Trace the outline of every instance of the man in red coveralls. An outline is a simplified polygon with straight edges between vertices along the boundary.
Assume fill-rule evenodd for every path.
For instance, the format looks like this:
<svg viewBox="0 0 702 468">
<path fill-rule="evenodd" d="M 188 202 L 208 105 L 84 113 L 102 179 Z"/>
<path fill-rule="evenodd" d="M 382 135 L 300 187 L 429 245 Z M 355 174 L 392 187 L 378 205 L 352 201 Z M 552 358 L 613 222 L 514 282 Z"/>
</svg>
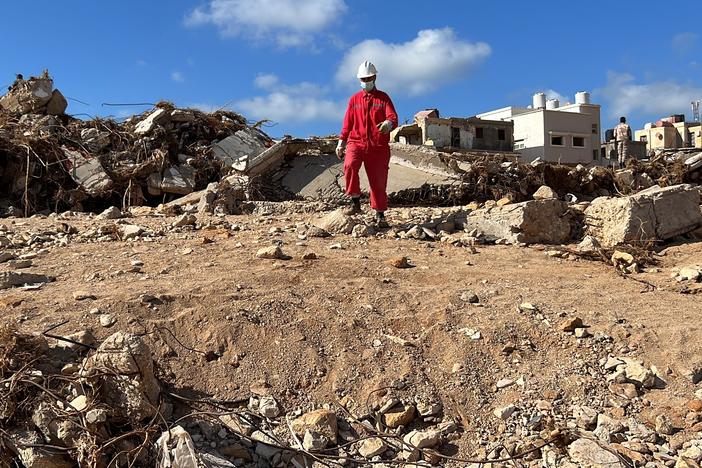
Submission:
<svg viewBox="0 0 702 468">
<path fill-rule="evenodd" d="M 367 175 L 370 188 L 370 205 L 376 212 L 376 223 L 383 228 L 387 226 L 384 215 L 388 202 L 386 190 L 390 157 L 389 134 L 398 124 L 398 118 L 393 104 L 389 96 L 375 87 L 377 71 L 372 62 L 366 61 L 359 66 L 357 74 L 362 90 L 350 97 L 336 151 L 337 156 L 340 160 L 345 152 L 344 169 L 346 194 L 352 198 L 352 213 L 361 213 L 359 169 L 363 163 Z"/>
</svg>

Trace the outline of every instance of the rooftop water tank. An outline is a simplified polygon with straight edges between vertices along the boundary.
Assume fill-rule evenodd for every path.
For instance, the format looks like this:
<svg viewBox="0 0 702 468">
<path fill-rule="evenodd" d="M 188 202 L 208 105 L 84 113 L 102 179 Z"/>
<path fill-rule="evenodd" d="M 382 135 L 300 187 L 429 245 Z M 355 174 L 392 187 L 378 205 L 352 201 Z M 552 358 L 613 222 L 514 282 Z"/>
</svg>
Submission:
<svg viewBox="0 0 702 468">
<path fill-rule="evenodd" d="M 575 100 L 576 104 L 590 104 L 590 93 L 588 92 L 577 92 L 575 96 Z"/>
<path fill-rule="evenodd" d="M 542 109 L 546 107 L 546 97 L 544 93 L 537 93 L 533 95 L 533 108 L 536 109 Z"/>
<path fill-rule="evenodd" d="M 557 99 L 548 99 L 546 103 L 546 109 L 552 110 L 557 109 L 558 109 L 559 105 L 559 100 Z"/>
</svg>

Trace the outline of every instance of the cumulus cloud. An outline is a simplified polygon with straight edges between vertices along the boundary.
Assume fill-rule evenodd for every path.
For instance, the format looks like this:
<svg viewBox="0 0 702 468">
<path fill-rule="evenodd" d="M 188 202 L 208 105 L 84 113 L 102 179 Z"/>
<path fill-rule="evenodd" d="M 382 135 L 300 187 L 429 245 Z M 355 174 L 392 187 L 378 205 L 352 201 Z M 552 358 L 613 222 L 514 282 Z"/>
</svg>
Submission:
<svg viewBox="0 0 702 468">
<path fill-rule="evenodd" d="M 378 67 L 378 88 L 414 95 L 424 94 L 433 90 L 444 84 L 460 80 L 475 66 L 491 54 L 491 46 L 482 42 L 473 43 L 460 39 L 452 29 L 447 27 L 442 29 L 430 29 L 419 31 L 417 37 L 405 43 L 388 43 L 377 39 L 365 40 L 353 46 L 345 55 L 336 73 L 336 79 L 339 84 L 354 83 L 358 65 L 367 59 Z"/>
<path fill-rule="evenodd" d="M 293 125 L 304 122 L 321 121 L 337 121 L 342 119 L 345 109 L 345 104 L 328 98 L 326 88 L 312 82 L 303 82 L 290 85 L 282 83 L 276 75 L 270 74 L 263 74 L 256 77 L 254 81 L 255 86 L 268 92 L 268 94 L 238 101 L 234 104 L 234 108 L 248 117 L 256 119 L 268 119 L 289 125 Z"/>
<path fill-rule="evenodd" d="M 687 54 L 695 49 L 698 43 L 699 36 L 695 33 L 689 32 L 684 32 L 678 34 L 674 36 L 671 42 L 671 46 L 675 52 L 681 55 Z"/>
<path fill-rule="evenodd" d="M 178 83 L 181 83 L 185 81 L 185 78 L 182 72 L 178 71 L 173 71 L 171 74 L 171 80 Z"/>
<path fill-rule="evenodd" d="M 657 81 L 646 83 L 637 83 L 634 76 L 626 73 L 609 72 L 606 86 L 595 91 L 597 96 L 607 103 L 609 116 L 613 117 L 640 112 L 651 116 L 661 116 L 676 113 L 683 113 L 690 108 L 690 102 L 702 98 L 702 87 L 693 83 L 683 83 L 673 80 Z"/>
<path fill-rule="evenodd" d="M 186 16 L 185 24 L 189 26 L 214 25 L 224 37 L 241 36 L 259 40 L 271 37 L 282 47 L 296 47 L 310 44 L 315 34 L 323 31 L 336 22 L 347 11 L 347 6 L 343 0 L 209 0 L 206 6 L 195 9 Z"/>
<path fill-rule="evenodd" d="M 552 89 L 547 89 L 543 91 L 546 96 L 546 99 L 555 99 L 559 100 L 559 105 L 565 105 L 568 101 L 569 103 L 569 98 Z"/>
</svg>

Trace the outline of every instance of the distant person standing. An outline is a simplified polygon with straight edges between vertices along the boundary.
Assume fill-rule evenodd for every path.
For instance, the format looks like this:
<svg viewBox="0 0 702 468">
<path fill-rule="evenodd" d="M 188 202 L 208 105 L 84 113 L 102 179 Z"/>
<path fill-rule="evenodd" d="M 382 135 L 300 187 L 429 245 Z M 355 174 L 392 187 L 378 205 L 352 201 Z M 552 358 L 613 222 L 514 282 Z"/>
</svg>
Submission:
<svg viewBox="0 0 702 468">
<path fill-rule="evenodd" d="M 620 169 L 624 168 L 629 152 L 630 142 L 632 138 L 632 134 L 630 126 L 626 122 L 626 117 L 620 117 L 620 123 L 614 128 L 614 135 L 617 146 L 618 162 Z"/>
<path fill-rule="evenodd" d="M 386 192 L 390 158 L 389 133 L 398 126 L 398 117 L 390 97 L 375 86 L 377 70 L 371 62 L 365 61 L 358 68 L 357 77 L 362 90 L 352 96 L 349 101 L 336 151 L 338 159 L 344 158 L 345 193 L 352 198 L 352 213 L 361 213 L 360 197 L 361 195 L 359 173 L 360 167 L 364 165 L 370 188 L 370 205 L 376 212 L 376 221 L 379 227 L 387 226 L 384 214 L 388 205 L 388 197 Z"/>
</svg>

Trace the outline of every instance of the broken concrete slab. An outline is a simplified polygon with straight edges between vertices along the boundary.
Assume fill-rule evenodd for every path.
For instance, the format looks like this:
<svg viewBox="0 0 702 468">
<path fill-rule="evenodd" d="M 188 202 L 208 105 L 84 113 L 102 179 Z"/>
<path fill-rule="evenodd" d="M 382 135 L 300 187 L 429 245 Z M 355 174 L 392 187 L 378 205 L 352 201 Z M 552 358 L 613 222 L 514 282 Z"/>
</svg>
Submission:
<svg viewBox="0 0 702 468">
<path fill-rule="evenodd" d="M 186 165 L 180 166 L 172 166 L 164 170 L 159 186 L 160 190 L 167 193 L 171 193 L 185 195 L 193 192 L 195 185 L 195 178 L 196 172 L 194 168 Z"/>
<path fill-rule="evenodd" d="M 60 91 L 54 88 L 50 99 L 46 105 L 46 113 L 49 115 L 63 115 L 68 105 L 68 103 L 66 99 Z"/>
<path fill-rule="evenodd" d="M 499 239 L 504 239 L 511 243 L 534 243 L 559 244 L 567 242 L 571 236 L 571 222 L 565 215 L 567 205 L 563 202 L 553 199 L 535 200 L 492 208 L 475 210 L 465 220 L 464 228 L 469 231 L 475 229 L 487 236 Z"/>
<path fill-rule="evenodd" d="M 9 112 L 25 114 L 38 113 L 50 101 L 53 95 L 53 81 L 47 76 L 33 77 L 27 80 L 16 80 L 8 93 L 0 98 L 0 107 Z"/>
<path fill-rule="evenodd" d="M 16 448 L 17 453 L 22 465 L 27 468 L 69 468 L 75 465 L 64 457 L 64 451 L 58 450 L 53 450 L 47 446 L 44 439 L 38 432 L 30 430 L 20 430 L 10 433 L 10 437 Z"/>
<path fill-rule="evenodd" d="M 586 234 L 594 236 L 605 248 L 627 243 L 644 243 L 667 240 L 678 235 L 693 231 L 702 225 L 702 212 L 700 208 L 700 193 L 694 186 L 682 184 L 663 188 L 656 186 L 627 197 L 617 198 L 602 197 L 595 199 L 585 211 Z"/>
<path fill-rule="evenodd" d="M 85 359 L 81 372 L 81 376 L 99 389 L 103 401 L 111 408 L 114 417 L 138 421 L 155 415 L 158 407 L 160 390 L 158 383 L 154 375 L 152 355 L 148 346 L 141 337 L 124 332 L 117 332 L 106 339 L 98 348 L 95 354 Z"/>
<path fill-rule="evenodd" d="M 247 128 L 238 131 L 232 135 L 212 145 L 212 152 L 215 158 L 223 162 L 225 166 L 230 167 L 243 172 L 249 167 L 249 160 L 257 156 L 265 150 L 270 145 L 270 139 L 265 136 L 261 131 L 253 128 Z"/>
<path fill-rule="evenodd" d="M 72 150 L 65 147 L 61 147 L 65 155 L 64 164 L 69 172 L 73 180 L 85 190 L 90 195 L 98 195 L 104 193 L 112 187 L 113 182 L 103 167 L 98 158 L 89 156 L 77 150 Z"/>
<path fill-rule="evenodd" d="M 150 114 L 135 127 L 134 133 L 139 135 L 143 135 L 148 133 L 152 131 L 156 126 L 163 123 L 167 121 L 170 117 L 169 113 L 165 109 L 159 108 Z"/>
<path fill-rule="evenodd" d="M 685 160 L 684 165 L 688 166 L 689 170 L 696 170 L 700 168 L 702 168 L 702 153 L 693 156 Z"/>
<path fill-rule="evenodd" d="M 14 271 L 5 271 L 0 273 L 0 290 L 23 286 L 27 284 L 33 284 L 54 282 L 55 278 L 46 275 L 29 273 L 22 273 Z"/>
</svg>

